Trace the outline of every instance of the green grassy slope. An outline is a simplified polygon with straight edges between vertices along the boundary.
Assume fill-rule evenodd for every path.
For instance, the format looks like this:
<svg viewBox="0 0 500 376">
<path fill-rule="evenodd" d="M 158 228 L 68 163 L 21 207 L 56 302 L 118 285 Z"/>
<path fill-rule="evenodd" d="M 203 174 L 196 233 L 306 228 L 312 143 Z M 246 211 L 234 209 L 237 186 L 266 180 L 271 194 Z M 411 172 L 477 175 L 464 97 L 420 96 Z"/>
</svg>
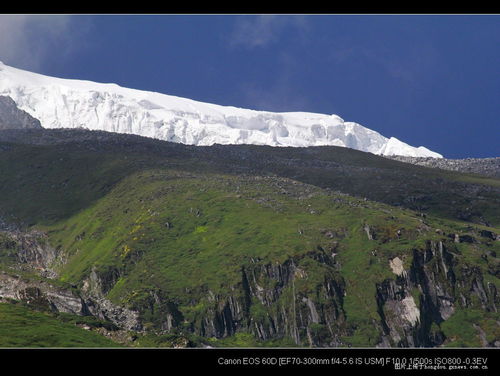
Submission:
<svg viewBox="0 0 500 376">
<path fill-rule="evenodd" d="M 500 252 L 499 242 L 477 235 L 483 230 L 499 233 L 498 180 L 429 169 L 388 160 L 368 154 L 340 148 L 321 148 L 297 150 L 245 146 L 241 148 L 199 148 L 175 146 L 142 139 L 136 143 L 103 143 L 47 145 L 8 145 L 0 154 L 0 213 L 3 218 L 46 231 L 51 244 L 63 252 L 68 262 L 58 268 L 61 280 L 82 287 L 92 270 L 109 281 L 105 294 L 111 301 L 140 311 L 147 328 L 160 332 L 167 313 L 172 315 L 178 331 L 185 333 L 202 331 L 204 317 L 217 305 L 210 296 L 226 297 L 236 293 L 241 299 L 242 269 L 257 272 L 269 265 L 282 265 L 293 260 L 296 275 L 293 286 L 286 286 L 277 302 L 267 308 L 255 299 L 246 306 L 253 318 L 277 315 L 282 308 L 290 309 L 297 296 L 315 296 L 318 307 L 330 309 L 322 294 L 325 280 L 345 283 L 346 294 L 338 323 L 344 341 L 355 346 L 374 346 L 381 338 L 372 323 L 380 319 L 375 297 L 377 284 L 394 277 L 388 261 L 398 255 L 409 269 L 413 250 L 424 250 L 428 241 L 444 241 L 456 250 L 459 266 L 476 267 L 488 282 L 500 289 L 497 276 L 498 262 L 491 254 Z M 459 312 L 441 330 L 457 340 L 456 327 L 470 319 Z M 253 344 L 256 340 L 241 331 L 231 340 L 213 340 L 229 344 Z M 478 242 L 453 245 L 448 234 L 472 235 Z M 474 321 L 491 327 L 491 316 L 483 312 Z M 322 323 L 308 327 L 318 338 L 326 333 Z M 321 259 L 331 258 L 334 253 L 337 264 L 325 264 Z M 474 331 L 467 343 L 475 344 L 478 340 Z M 369 240 L 365 228 L 367 224 L 375 239 Z M 258 283 L 276 283 L 256 276 Z M 277 344 L 289 344 L 288 337 Z M 393 200 L 401 205 L 390 206 Z"/>
<path fill-rule="evenodd" d="M 424 226 L 419 215 L 413 212 L 389 207 L 385 205 L 330 193 L 314 187 L 274 178 L 238 177 L 206 173 L 194 175 L 173 170 L 149 170 L 129 176 L 93 205 L 67 220 L 46 228 L 54 245 L 66 250 L 70 256 L 68 262 L 60 271 L 62 280 L 73 283 L 81 283 L 93 269 L 104 275 L 119 275 L 107 296 L 117 304 L 124 304 L 140 310 L 148 306 L 150 293 L 154 291 L 175 304 L 184 321 L 195 323 L 211 304 L 205 298 L 207 291 L 225 296 L 241 282 L 241 269 L 261 265 L 283 263 L 291 259 L 299 260 L 296 265 L 307 273 L 307 278 L 299 279 L 295 286 L 296 292 L 308 295 L 320 286 L 328 268 L 307 254 L 319 249 L 321 253 L 336 252 L 341 265 L 340 276 L 345 279 L 348 294 L 344 302 L 348 325 L 358 328 L 351 340 L 356 345 L 374 345 L 379 336 L 370 332 L 372 320 L 378 320 L 375 285 L 393 276 L 387 260 L 397 256 L 409 261 L 412 249 L 423 249 L 428 240 L 442 240 L 443 236 L 434 232 L 438 225 L 442 231 L 465 233 L 467 229 L 454 227 L 453 223 L 429 218 Z M 490 281 L 500 288 L 499 280 L 488 273 L 498 264 L 483 260 L 474 245 L 460 244 L 463 262 L 481 269 Z M 162 315 L 161 307 L 149 309 L 146 316 L 154 327 Z M 374 230 L 378 239 L 369 241 L 364 229 L 366 223 Z M 483 240 L 491 250 L 500 251 L 497 243 Z M 254 304 L 252 309 L 258 310 L 259 304 Z"/>
<path fill-rule="evenodd" d="M 83 208 L 92 200 L 103 195 L 120 179 L 135 171 L 150 168 L 178 168 L 185 171 L 198 172 L 213 172 L 227 174 L 275 175 L 373 200 L 453 219 L 457 219 L 492 226 L 500 226 L 500 180 L 471 174 L 464 174 L 412 165 L 354 150 L 340 147 L 284 148 L 249 145 L 216 145 L 209 147 L 197 147 L 171 143 L 129 135 L 72 130 L 32 130 L 12 132 L 4 131 L 0 133 L 0 143 L 7 141 L 24 145 L 11 145 L 4 143 L 0 168 L 5 174 L 1 175 L 0 195 L 14 199 L 6 209 L 17 212 L 21 218 L 24 212 L 30 219 L 35 215 L 41 215 L 33 205 L 51 204 L 54 208 L 44 210 L 43 219 L 54 219 Z M 30 194 L 34 189 L 42 201 L 35 204 L 15 195 Z M 42 144 L 37 146 L 28 143 Z"/>
<path fill-rule="evenodd" d="M 88 330 L 86 330 L 68 322 L 64 322 L 50 314 L 34 311 L 18 304 L 0 303 L 0 347 L 82 347 L 86 348 L 91 347 L 117 347 L 119 345 L 103 336 Z"/>
</svg>

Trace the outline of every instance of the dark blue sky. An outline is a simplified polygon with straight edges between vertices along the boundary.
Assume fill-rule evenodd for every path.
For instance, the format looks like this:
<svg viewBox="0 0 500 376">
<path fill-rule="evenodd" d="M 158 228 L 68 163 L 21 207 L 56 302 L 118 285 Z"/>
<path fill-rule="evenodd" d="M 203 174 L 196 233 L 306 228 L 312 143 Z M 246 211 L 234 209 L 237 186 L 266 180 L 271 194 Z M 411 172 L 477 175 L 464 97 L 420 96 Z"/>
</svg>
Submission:
<svg viewBox="0 0 500 376">
<path fill-rule="evenodd" d="M 49 75 L 116 83 L 122 86 L 160 92 L 218 104 L 272 111 L 302 111 L 337 114 L 347 121 L 355 121 L 388 137 L 393 136 L 414 146 L 423 145 L 450 158 L 500 156 L 500 16 L 492 15 L 336 15 L 267 16 L 233 15 L 217 15 L 84 16 L 65 16 L 59 24 L 60 36 L 54 32 L 55 19 L 45 16 L 44 26 L 26 23 L 23 31 L 31 34 L 31 43 L 38 46 L 38 63 L 15 54 L 0 57 L 5 63 Z"/>
</svg>

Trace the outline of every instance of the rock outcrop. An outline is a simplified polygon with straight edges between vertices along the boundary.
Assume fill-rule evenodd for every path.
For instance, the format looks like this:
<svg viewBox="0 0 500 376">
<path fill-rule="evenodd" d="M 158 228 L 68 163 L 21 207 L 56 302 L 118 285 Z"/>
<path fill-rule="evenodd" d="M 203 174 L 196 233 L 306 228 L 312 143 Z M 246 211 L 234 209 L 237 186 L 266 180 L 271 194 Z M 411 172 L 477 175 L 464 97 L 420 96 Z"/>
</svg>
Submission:
<svg viewBox="0 0 500 376">
<path fill-rule="evenodd" d="M 70 313 L 78 315 L 89 315 L 89 311 L 85 302 L 75 290 L 57 286 L 47 281 L 23 278 L 20 274 L 0 272 L 0 301 L 4 301 L 11 299 L 24 302 L 35 309 L 49 310 L 55 312 L 61 312 Z"/>
<path fill-rule="evenodd" d="M 454 159 L 441 158 L 421 157 L 395 156 L 384 156 L 387 158 L 417 165 L 428 167 L 467 173 L 473 173 L 498 178 L 500 177 L 500 157 L 492 158 L 476 158 Z"/>
<path fill-rule="evenodd" d="M 413 258 L 409 270 L 404 270 L 399 258 L 390 259 L 390 264 L 395 275 L 395 279 L 387 279 L 377 285 L 377 302 L 381 319 L 380 323 L 383 330 L 383 337 L 379 346 L 416 347 L 432 347 L 442 345 L 446 337 L 441 331 L 436 329 L 443 322 L 451 317 L 457 309 L 476 308 L 489 312 L 497 312 L 499 301 L 495 285 L 485 282 L 479 269 L 458 263 L 452 246 L 442 241 L 428 241 L 424 250 L 413 250 Z"/>
<path fill-rule="evenodd" d="M 36 119 L 26 112 L 18 108 L 14 100 L 7 96 L 0 96 L 0 130 L 7 129 L 23 129 L 42 128 L 40 121 Z"/>
<path fill-rule="evenodd" d="M 104 297 L 104 293 L 106 293 L 105 284 L 95 272 L 91 273 L 89 279 L 85 281 L 82 290 L 68 284 L 62 284 L 52 280 L 58 277 L 54 267 L 65 262 L 62 253 L 49 245 L 46 234 L 39 231 L 22 231 L 18 229 L 10 228 L 10 231 L 5 231 L 5 225 L 1 233 L 3 247 L 9 249 L 8 255 L 13 263 L 9 272 L 5 271 L 0 272 L 0 301 L 7 301 L 11 299 L 24 302 L 32 308 L 57 312 L 71 313 L 76 315 L 93 316 L 99 319 L 111 322 L 120 328 L 127 330 L 141 331 L 142 327 L 137 312 L 116 305 Z"/>
<path fill-rule="evenodd" d="M 308 275 L 306 269 L 300 266 L 300 259 L 289 259 L 282 263 L 262 264 L 256 260 L 255 264 L 241 269 L 241 283 L 232 287 L 233 295 L 224 296 L 208 291 L 206 310 L 193 327 L 196 334 L 207 337 L 223 338 L 234 334 L 241 330 L 253 333 L 256 338 L 262 341 L 279 338 L 291 338 L 297 346 L 337 346 L 341 344 L 340 337 L 346 334 L 345 325 L 345 313 L 343 309 L 343 299 L 345 292 L 344 281 L 335 273 L 336 267 L 333 258 L 322 252 L 312 252 L 306 257 L 326 264 L 322 282 L 315 285 L 313 291 L 305 286 Z"/>
</svg>

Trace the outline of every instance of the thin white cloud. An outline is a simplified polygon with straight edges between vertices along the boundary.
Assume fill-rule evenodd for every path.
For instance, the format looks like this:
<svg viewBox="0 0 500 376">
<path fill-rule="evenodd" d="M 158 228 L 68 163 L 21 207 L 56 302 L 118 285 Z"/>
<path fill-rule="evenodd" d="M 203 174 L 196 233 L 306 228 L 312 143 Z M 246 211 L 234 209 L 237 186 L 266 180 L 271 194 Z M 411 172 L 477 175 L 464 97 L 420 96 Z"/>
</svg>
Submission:
<svg viewBox="0 0 500 376">
<path fill-rule="evenodd" d="M 72 54 L 78 47 L 79 43 L 77 42 L 82 34 L 82 30 L 74 26 L 74 16 L 60 15 L 0 15 L 0 60 L 7 64 L 34 70 L 40 69 L 50 59 L 56 58 L 63 60 Z"/>
<path fill-rule="evenodd" d="M 435 47 L 430 44 L 424 45 L 409 45 L 405 48 L 394 50 L 382 45 L 372 46 L 341 43 L 335 46 L 329 53 L 326 58 L 336 64 L 341 64 L 345 65 L 360 62 L 369 63 L 379 68 L 381 72 L 392 78 L 397 79 L 411 86 L 416 87 L 427 76 L 433 72 L 433 68 L 440 63 L 439 51 Z"/>
<path fill-rule="evenodd" d="M 234 29 L 229 35 L 229 44 L 232 48 L 238 46 L 252 49 L 262 47 L 277 43 L 281 39 L 287 28 L 291 27 L 297 32 L 302 40 L 308 29 L 308 22 L 304 17 L 300 16 L 264 15 L 258 16 L 248 16 L 237 18 Z"/>
<path fill-rule="evenodd" d="M 247 82 L 239 87 L 242 92 L 245 99 L 253 109 L 277 112 L 304 111 L 312 105 L 310 99 L 302 94 L 298 88 L 296 81 L 296 74 L 300 69 L 300 65 L 296 57 L 286 52 L 280 52 L 277 57 L 277 61 L 279 64 L 278 74 L 271 81 Z"/>
<path fill-rule="evenodd" d="M 308 108 L 311 104 L 309 100 L 296 90 L 295 75 L 300 67 L 298 63 L 301 58 L 290 53 L 280 48 L 279 43 L 288 37 L 287 46 L 291 43 L 304 44 L 310 42 L 310 18 L 296 15 L 262 15 L 258 16 L 242 16 L 236 19 L 233 30 L 228 35 L 228 45 L 232 48 L 240 48 L 251 51 L 257 49 L 279 45 L 276 49 L 276 63 L 279 67 L 276 76 L 269 82 L 258 84 L 254 81 L 241 84 L 239 89 L 251 108 L 270 111 L 300 111 Z"/>
</svg>

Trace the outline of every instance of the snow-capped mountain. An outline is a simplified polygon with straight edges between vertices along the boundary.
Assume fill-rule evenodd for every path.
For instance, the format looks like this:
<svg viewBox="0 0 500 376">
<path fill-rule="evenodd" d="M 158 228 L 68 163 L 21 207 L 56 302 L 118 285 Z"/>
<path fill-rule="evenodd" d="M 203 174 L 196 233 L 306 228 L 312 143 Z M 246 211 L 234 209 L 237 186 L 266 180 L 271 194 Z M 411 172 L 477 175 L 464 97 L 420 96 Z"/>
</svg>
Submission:
<svg viewBox="0 0 500 376">
<path fill-rule="evenodd" d="M 327 145 L 341 146 L 382 155 L 395 155 L 442 158 L 442 156 L 422 146 L 413 147 L 393 137 L 387 138 L 376 132 L 353 122 L 347 122 L 338 116 L 303 112 L 289 112 L 277 113 L 210 104 L 160 93 L 124 88 L 114 84 L 106 84 L 80 80 L 54 78 L 10 67 L 0 62 L 0 95 L 11 97 L 20 108 L 39 120 L 44 128 L 83 128 L 133 134 L 192 145 L 233 144 L 252 144 L 301 147 Z"/>
</svg>

